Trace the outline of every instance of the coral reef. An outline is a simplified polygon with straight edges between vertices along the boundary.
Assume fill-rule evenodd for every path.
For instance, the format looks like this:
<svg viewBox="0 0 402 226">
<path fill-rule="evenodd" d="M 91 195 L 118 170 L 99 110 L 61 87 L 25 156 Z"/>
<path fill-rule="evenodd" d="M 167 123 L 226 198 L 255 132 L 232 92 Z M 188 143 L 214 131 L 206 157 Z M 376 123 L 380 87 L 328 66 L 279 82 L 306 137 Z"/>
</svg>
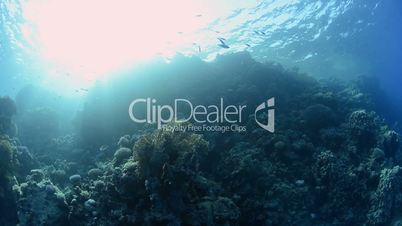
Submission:
<svg viewBox="0 0 402 226">
<path fill-rule="evenodd" d="M 402 170 L 400 166 L 396 166 L 389 169 L 383 169 L 381 172 L 378 186 L 374 196 L 371 201 L 371 205 L 370 210 L 368 214 L 368 220 L 370 225 L 383 225 L 389 222 L 392 216 L 396 213 L 401 210 L 402 204 Z"/>
<path fill-rule="evenodd" d="M 70 225 L 68 222 L 68 207 L 63 193 L 54 185 L 48 180 L 42 178 L 42 181 L 29 180 L 21 184 L 19 188 L 18 217 L 20 225 Z"/>
<path fill-rule="evenodd" d="M 132 156 L 132 151 L 131 149 L 122 147 L 123 148 L 120 148 L 115 152 L 113 162 L 114 160 L 114 164 L 117 165 L 121 164 L 124 160 L 126 160 Z"/>
<path fill-rule="evenodd" d="M 5 177 L 11 173 L 14 160 L 14 151 L 15 151 L 13 146 L 7 137 L 1 137 L 0 140 L 0 177 Z"/>
<path fill-rule="evenodd" d="M 17 209 L 16 202 L 12 189 L 15 179 L 13 175 L 14 173 L 15 161 L 15 147 L 12 142 L 12 141 L 8 136 L 0 135 L 0 212 L 2 213 L 0 216 L 0 225 L 4 225 L 6 226 L 10 225 L 14 225 L 18 222 L 17 217 Z"/>
<path fill-rule="evenodd" d="M 50 124 L 43 125 L 53 133 L 45 135 L 48 144 L 31 143 L 25 137 L 20 144 L 16 139 L 4 136 L 0 137 L 0 176 L 4 176 L 0 186 L 0 211 L 10 210 L 8 217 L 0 215 L 0 225 L 11 222 L 23 225 L 235 225 L 396 225 L 401 223 L 402 191 L 402 157 L 400 135 L 386 124 L 383 118 L 376 112 L 374 103 L 366 90 L 353 83 L 334 81 L 319 81 L 272 63 L 257 63 L 246 52 L 220 57 L 212 64 L 180 56 L 157 69 L 150 69 L 151 76 L 129 76 L 133 79 L 112 85 L 120 88 L 113 94 L 123 99 L 117 103 L 91 97 L 103 92 L 96 89 L 77 118 L 86 122 L 79 125 L 75 134 L 50 139 L 55 134 Z M 276 97 L 276 131 L 272 134 L 259 127 L 254 120 L 254 109 L 245 110 L 243 120 L 248 132 L 199 132 L 158 130 L 151 126 L 132 126 L 121 113 L 127 111 L 128 97 L 154 96 L 162 102 L 183 94 L 198 103 L 208 104 L 222 97 L 234 104 L 258 105 L 269 97 Z M 31 151 L 23 145 L 45 146 L 44 151 Z M 156 81 L 164 84 L 164 90 L 149 89 Z M 267 120 L 268 114 L 260 114 L 257 119 Z M 177 81 L 186 81 L 180 84 L 181 92 L 177 91 Z M 99 112 L 96 117 L 89 117 Z"/>
</svg>

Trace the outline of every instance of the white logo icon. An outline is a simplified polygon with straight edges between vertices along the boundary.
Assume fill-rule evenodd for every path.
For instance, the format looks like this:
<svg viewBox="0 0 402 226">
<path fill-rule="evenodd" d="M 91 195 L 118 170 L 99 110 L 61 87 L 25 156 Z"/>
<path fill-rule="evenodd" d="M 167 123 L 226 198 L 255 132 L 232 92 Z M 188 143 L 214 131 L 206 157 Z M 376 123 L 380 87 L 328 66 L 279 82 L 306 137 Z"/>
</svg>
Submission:
<svg viewBox="0 0 402 226">
<path fill-rule="evenodd" d="M 272 109 L 275 105 L 275 98 L 270 98 L 270 99 L 265 102 L 264 102 L 257 107 L 255 111 L 255 120 L 260 127 L 272 133 L 274 133 L 275 129 L 275 111 L 276 110 Z M 257 112 L 262 111 L 260 110 L 267 109 L 268 113 L 268 117 L 267 124 L 264 124 L 258 121 L 257 116 Z"/>
</svg>

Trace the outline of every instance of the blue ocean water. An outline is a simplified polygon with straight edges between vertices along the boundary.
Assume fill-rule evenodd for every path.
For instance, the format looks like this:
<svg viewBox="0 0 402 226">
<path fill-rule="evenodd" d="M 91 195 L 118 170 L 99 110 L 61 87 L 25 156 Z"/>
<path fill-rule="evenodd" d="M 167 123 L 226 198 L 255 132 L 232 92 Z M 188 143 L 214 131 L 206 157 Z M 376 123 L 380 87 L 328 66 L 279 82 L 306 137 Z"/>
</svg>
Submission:
<svg viewBox="0 0 402 226">
<path fill-rule="evenodd" d="M 0 0 L 0 225 L 195 225 L 401 225 L 402 197 L 402 65 L 402 2 L 398 0 L 199 0 L 144 1 L 51 0 Z"/>
<path fill-rule="evenodd" d="M 399 86 L 401 82 L 401 67 L 398 62 L 401 52 L 401 27 L 399 23 L 401 16 L 401 3 L 397 1 L 384 1 L 376 0 L 368 1 L 358 0 L 338 1 L 334 0 L 328 1 L 301 1 L 293 0 L 270 1 L 266 0 L 248 4 L 246 8 L 237 8 L 232 5 L 232 11 L 206 19 L 206 26 L 199 27 L 193 34 L 188 34 L 193 40 L 183 41 L 183 45 L 171 51 L 202 57 L 202 59 L 211 60 L 215 58 L 217 54 L 247 50 L 259 61 L 276 61 L 288 67 L 298 67 L 302 71 L 316 77 L 334 77 L 350 79 L 363 74 L 378 77 L 383 87 L 396 103 L 400 98 Z M 38 76 L 39 72 L 44 75 L 50 71 L 41 71 L 36 63 L 42 59 L 35 52 L 36 48 L 35 43 L 25 39 L 23 27 L 20 25 L 34 23 L 27 19 L 23 9 L 25 2 L 3 0 L 1 4 L 1 28 L 0 45 L 2 76 L 2 89 L 12 93 L 14 89 L 18 89 L 26 83 L 41 79 L 46 79 L 46 76 Z M 217 38 L 224 38 L 231 48 L 225 49 L 219 47 Z M 218 7 L 211 3 L 211 8 Z"/>
</svg>

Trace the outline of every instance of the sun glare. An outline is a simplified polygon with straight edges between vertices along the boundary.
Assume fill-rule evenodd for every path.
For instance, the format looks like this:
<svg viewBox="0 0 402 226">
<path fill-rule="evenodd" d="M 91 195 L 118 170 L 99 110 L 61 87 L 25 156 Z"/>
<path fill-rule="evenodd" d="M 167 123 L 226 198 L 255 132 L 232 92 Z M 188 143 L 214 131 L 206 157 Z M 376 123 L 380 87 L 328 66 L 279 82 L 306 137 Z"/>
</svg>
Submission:
<svg viewBox="0 0 402 226">
<path fill-rule="evenodd" d="M 143 1 L 121 0 L 117 1 L 95 0 L 44 0 L 36 1 L 30 0 L 25 3 L 23 7 L 24 16 L 27 22 L 22 28 L 23 37 L 33 46 L 34 51 L 47 67 L 51 67 L 50 72 L 55 77 L 68 75 L 77 83 L 83 83 L 100 78 L 115 70 L 140 61 L 147 60 L 158 55 L 167 56 L 173 55 L 177 50 L 193 41 L 191 34 L 206 26 L 212 15 L 204 14 L 207 8 L 203 1 L 193 1 L 183 0 L 163 1 L 151 0 Z"/>
<path fill-rule="evenodd" d="M 227 16 L 235 9 L 255 4 L 256 0 L 251 0 L 246 3 L 242 0 L 172 0 L 166 1 L 152 0 L 24 0 L 22 6 L 25 23 L 20 27 L 23 37 L 28 45 L 25 49 L 32 54 L 35 64 L 46 71 L 45 75 L 42 75 L 43 81 L 48 86 L 60 88 L 70 87 L 75 89 L 85 86 L 89 86 L 97 80 L 103 79 L 114 72 L 158 56 L 170 57 L 179 52 L 191 51 L 198 52 L 201 46 L 211 45 L 216 46 L 216 33 L 211 30 L 211 34 L 206 34 L 209 24 L 219 18 Z"/>
</svg>

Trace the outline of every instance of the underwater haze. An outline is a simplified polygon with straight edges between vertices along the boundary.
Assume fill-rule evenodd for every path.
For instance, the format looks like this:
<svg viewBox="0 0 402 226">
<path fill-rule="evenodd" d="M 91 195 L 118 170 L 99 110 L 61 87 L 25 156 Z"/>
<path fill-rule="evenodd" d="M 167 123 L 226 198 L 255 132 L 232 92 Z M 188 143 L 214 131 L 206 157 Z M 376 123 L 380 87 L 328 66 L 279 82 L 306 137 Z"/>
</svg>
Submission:
<svg viewBox="0 0 402 226">
<path fill-rule="evenodd" d="M 175 226 L 230 225 L 376 225 L 402 225 L 402 90 L 402 2 L 395 0 L 175 0 L 168 1 L 23 0 L 0 0 L 0 226 L 159 225 Z"/>
</svg>

